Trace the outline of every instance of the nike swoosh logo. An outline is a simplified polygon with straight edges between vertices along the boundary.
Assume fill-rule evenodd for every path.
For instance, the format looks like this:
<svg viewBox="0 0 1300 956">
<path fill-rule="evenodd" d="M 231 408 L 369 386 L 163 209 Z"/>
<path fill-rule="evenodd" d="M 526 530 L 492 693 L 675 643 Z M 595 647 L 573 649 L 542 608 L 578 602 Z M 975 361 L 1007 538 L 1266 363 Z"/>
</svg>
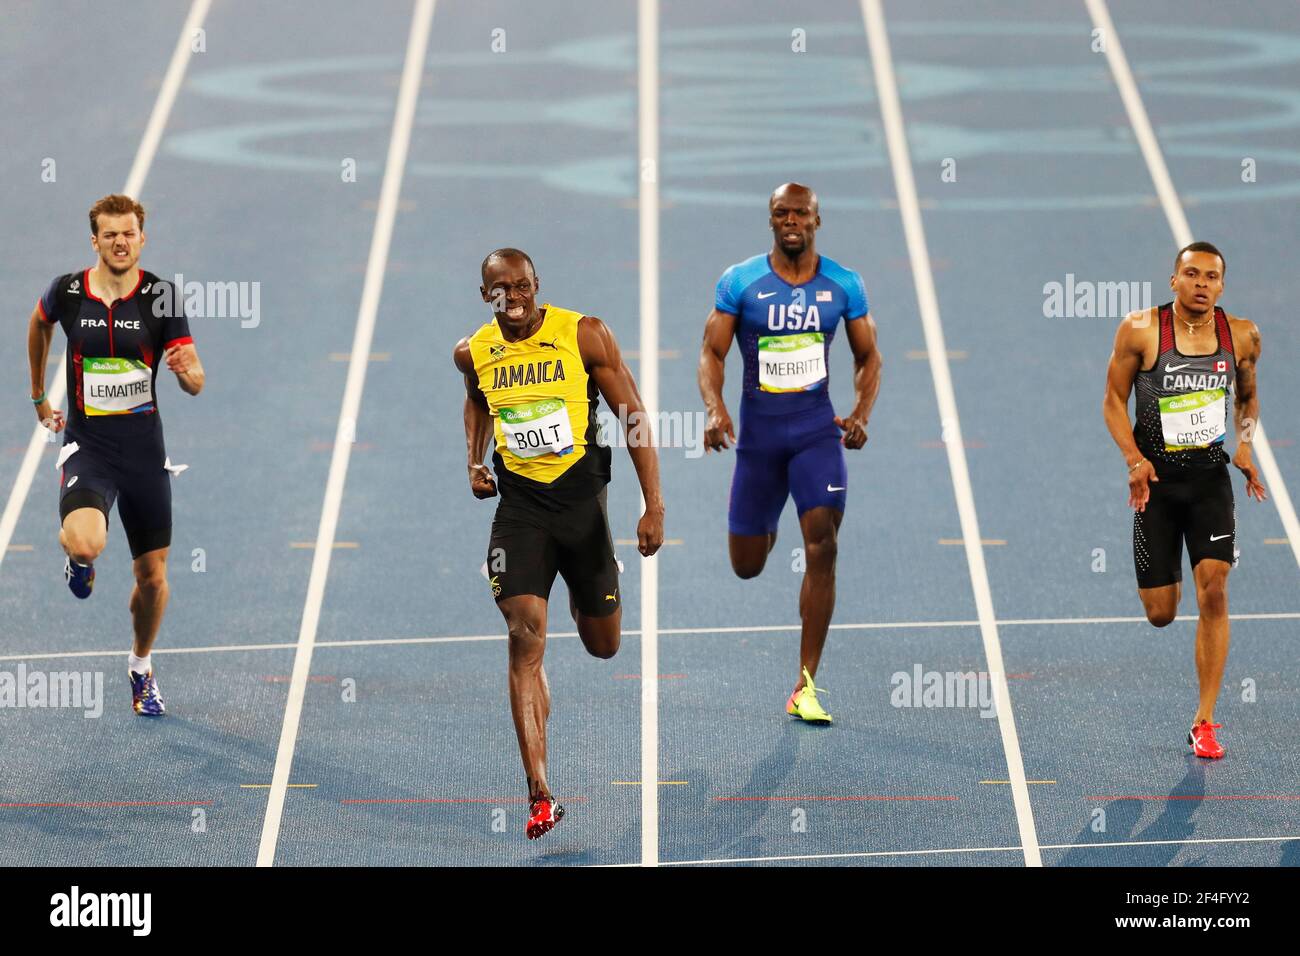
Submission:
<svg viewBox="0 0 1300 956">
<path fill-rule="evenodd" d="M 1179 365 L 1166 365 L 1166 372 L 1172 372 L 1180 370 L 1189 367 L 1191 363 L 1187 363 Z"/>
<path fill-rule="evenodd" d="M 828 484 L 827 489 L 828 492 L 836 492 L 845 490 L 845 487 L 835 487 Z"/>
<path fill-rule="evenodd" d="M 777 294 L 776 292 L 770 292 L 766 293 L 758 293 L 757 296 L 758 299 L 764 299 L 773 296 Z"/>
<path fill-rule="evenodd" d="M 1219 536 L 1211 535 L 1210 538 L 1211 542 L 1215 541 L 1230 537 L 1230 534 L 1217 535 Z"/>
</svg>

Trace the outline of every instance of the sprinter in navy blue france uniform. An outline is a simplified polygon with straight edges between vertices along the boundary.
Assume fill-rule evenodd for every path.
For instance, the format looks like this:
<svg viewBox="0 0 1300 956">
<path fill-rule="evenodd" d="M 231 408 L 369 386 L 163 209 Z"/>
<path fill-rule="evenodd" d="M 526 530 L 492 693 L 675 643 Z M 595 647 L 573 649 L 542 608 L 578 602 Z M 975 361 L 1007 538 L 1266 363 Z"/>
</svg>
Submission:
<svg viewBox="0 0 1300 956">
<path fill-rule="evenodd" d="M 769 199 L 769 222 L 773 235 L 771 250 L 727 268 L 717 285 L 714 307 L 707 320 L 698 371 L 699 386 L 708 414 L 705 439 L 706 450 L 722 450 L 735 441 L 737 458 L 729 507 L 729 551 L 734 572 L 743 579 L 759 575 L 775 542 L 780 513 L 793 496 L 804 541 L 806 566 L 799 603 L 802 626 L 799 677 L 786 705 L 786 713 L 814 724 L 832 721 L 818 701 L 814 682 L 834 607 L 837 536 L 846 503 L 848 481 L 843 449 L 861 449 L 867 440 L 866 425 L 879 388 L 881 363 L 864 285 L 858 274 L 817 253 L 814 236 L 821 223 L 816 195 L 807 187 L 791 182 L 778 187 Z M 855 402 L 850 414 L 836 416 L 829 393 L 828 358 L 832 342 L 841 324 L 853 355 Z M 743 366 L 739 442 L 722 397 L 725 360 L 733 339 L 739 342 Z"/>
<path fill-rule="evenodd" d="M 186 393 L 197 396 L 206 381 L 178 295 L 172 285 L 137 267 L 144 241 L 144 209 L 130 197 L 110 194 L 90 208 L 91 242 L 99 257 L 94 267 L 56 277 L 36 304 L 29 322 L 28 345 L 33 401 L 39 422 L 66 437 L 56 464 L 61 471 L 60 542 L 66 554 L 65 577 L 75 596 L 85 599 L 93 593 L 94 562 L 106 547 L 109 514 L 115 502 L 133 559 L 135 585 L 129 602 L 135 636 L 128 664 L 135 713 L 161 717 L 165 711 L 149 657 L 169 599 L 166 566 L 171 539 L 171 465 L 166 454 L 156 392 L 158 370 L 165 365 Z M 45 369 L 55 325 L 65 332 L 68 413 L 53 409 L 45 393 Z"/>
</svg>

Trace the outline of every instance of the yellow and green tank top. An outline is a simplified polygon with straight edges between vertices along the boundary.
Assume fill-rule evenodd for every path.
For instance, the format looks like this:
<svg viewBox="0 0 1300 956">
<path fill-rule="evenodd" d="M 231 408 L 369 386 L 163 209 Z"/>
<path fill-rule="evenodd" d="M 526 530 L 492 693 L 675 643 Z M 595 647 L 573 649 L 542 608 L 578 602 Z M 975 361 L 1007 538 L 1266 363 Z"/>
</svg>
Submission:
<svg viewBox="0 0 1300 956">
<path fill-rule="evenodd" d="M 581 313 L 543 303 L 543 322 L 529 338 L 512 342 L 505 339 L 496 320 L 481 326 L 468 341 L 480 389 L 486 398 L 493 421 L 496 446 L 494 464 L 500 486 L 520 488 L 542 494 L 572 492 L 574 496 L 590 495 L 607 483 L 609 475 L 609 450 L 598 443 L 596 417 L 598 398 L 595 384 L 587 373 L 579 349 L 577 334 Z"/>
</svg>

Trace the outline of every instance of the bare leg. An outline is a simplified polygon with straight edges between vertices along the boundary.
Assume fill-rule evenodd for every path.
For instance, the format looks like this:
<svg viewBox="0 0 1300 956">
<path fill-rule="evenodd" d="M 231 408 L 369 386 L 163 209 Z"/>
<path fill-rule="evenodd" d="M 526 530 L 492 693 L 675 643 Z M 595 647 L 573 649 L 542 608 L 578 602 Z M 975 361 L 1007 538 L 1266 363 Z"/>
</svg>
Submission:
<svg viewBox="0 0 1300 956">
<path fill-rule="evenodd" d="M 768 555 L 774 547 L 776 539 L 776 532 L 764 535 L 747 535 L 729 534 L 729 548 L 732 567 L 739 578 L 746 579 L 756 577 L 763 569 Z"/>
<path fill-rule="evenodd" d="M 542 663 L 545 646 L 547 601 L 535 595 L 520 595 L 497 602 L 507 623 L 509 648 L 509 691 L 512 714 L 525 771 L 530 799 L 551 796 L 546 779 L 546 726 L 550 710 L 550 693 Z"/>
<path fill-rule="evenodd" d="M 1156 627 L 1165 627 L 1175 619 L 1181 594 L 1181 586 L 1178 582 L 1169 585 L 1152 588 L 1139 588 L 1138 592 L 1149 622 Z"/>
<path fill-rule="evenodd" d="M 611 614 L 599 617 L 581 614 L 570 593 L 570 611 L 576 625 L 580 637 L 589 654 L 602 659 L 612 658 L 618 651 L 621 641 L 621 605 Z"/>
<path fill-rule="evenodd" d="M 73 560 L 82 565 L 92 564 L 103 551 L 106 545 L 107 525 L 105 516 L 99 509 L 89 507 L 72 510 L 63 521 L 59 537 L 60 544 L 67 555 Z"/>
<path fill-rule="evenodd" d="M 169 548 L 161 548 L 142 555 L 133 562 L 135 581 L 129 605 L 133 621 L 134 636 L 133 651 L 136 657 L 147 657 L 157 637 L 170 596 L 170 590 L 166 574 L 166 566 Z"/>
<path fill-rule="evenodd" d="M 837 554 L 837 535 L 843 512 L 829 507 L 817 507 L 806 512 L 799 518 L 805 545 L 806 568 L 800 594 L 800 614 L 802 623 L 799 672 L 796 691 L 804 686 L 803 672 L 805 668 L 815 677 L 826 639 L 835 604 L 835 569 Z"/>
<path fill-rule="evenodd" d="M 1199 685 L 1199 704 L 1193 724 L 1198 724 L 1203 720 L 1213 723 L 1214 709 L 1221 687 L 1230 643 L 1230 628 L 1227 603 L 1227 581 L 1230 564 L 1224 561 L 1206 558 L 1197 563 L 1193 570 L 1197 591 L 1199 611 L 1195 654 Z"/>
</svg>

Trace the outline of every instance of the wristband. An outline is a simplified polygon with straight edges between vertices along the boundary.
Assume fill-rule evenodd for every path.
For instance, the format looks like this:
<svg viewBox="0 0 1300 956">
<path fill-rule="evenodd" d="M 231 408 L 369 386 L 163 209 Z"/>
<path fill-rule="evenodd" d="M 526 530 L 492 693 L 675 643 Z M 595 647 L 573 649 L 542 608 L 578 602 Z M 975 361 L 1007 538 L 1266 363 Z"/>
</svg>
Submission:
<svg viewBox="0 0 1300 956">
<path fill-rule="evenodd" d="M 1127 469 L 1130 474 L 1138 468 L 1142 463 L 1147 462 L 1147 459 L 1142 458 Z"/>
<path fill-rule="evenodd" d="M 32 399 L 33 405 L 38 405 L 44 402 L 47 397 L 47 393 L 43 392 L 39 398 Z"/>
</svg>

